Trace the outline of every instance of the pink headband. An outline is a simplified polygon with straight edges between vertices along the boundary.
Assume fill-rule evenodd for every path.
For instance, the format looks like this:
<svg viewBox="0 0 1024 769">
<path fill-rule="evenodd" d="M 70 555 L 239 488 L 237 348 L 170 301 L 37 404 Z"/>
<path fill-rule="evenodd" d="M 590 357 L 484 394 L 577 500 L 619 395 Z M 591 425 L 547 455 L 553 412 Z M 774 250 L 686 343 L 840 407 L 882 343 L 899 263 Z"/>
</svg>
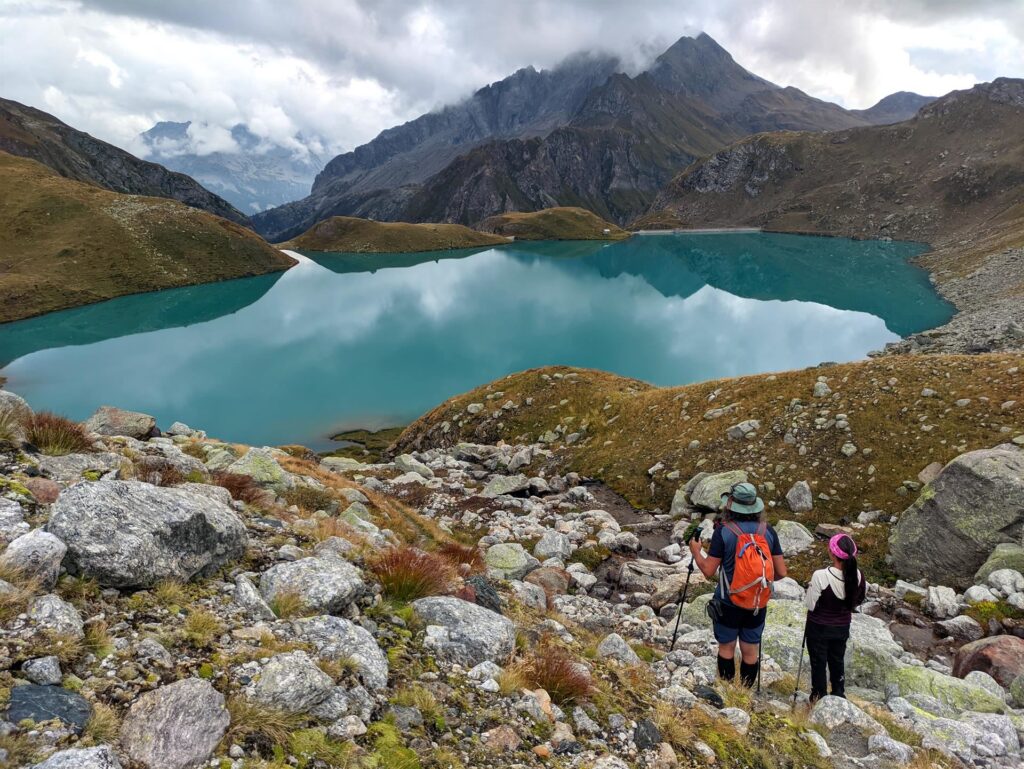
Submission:
<svg viewBox="0 0 1024 769">
<path fill-rule="evenodd" d="M 856 544 L 847 534 L 839 533 L 830 538 L 828 546 L 832 555 L 841 560 L 856 556 L 858 551 Z M 853 554 L 848 554 L 839 547 L 839 541 L 844 538 L 849 538 L 853 545 Z"/>
</svg>

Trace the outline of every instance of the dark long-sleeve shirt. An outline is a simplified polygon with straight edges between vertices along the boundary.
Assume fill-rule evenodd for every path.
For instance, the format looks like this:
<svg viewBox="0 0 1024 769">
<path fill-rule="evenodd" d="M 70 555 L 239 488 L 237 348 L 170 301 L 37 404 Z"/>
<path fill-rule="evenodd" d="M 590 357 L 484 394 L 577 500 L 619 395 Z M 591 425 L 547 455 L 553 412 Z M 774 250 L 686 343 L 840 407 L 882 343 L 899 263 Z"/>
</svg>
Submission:
<svg viewBox="0 0 1024 769">
<path fill-rule="evenodd" d="M 845 602 L 846 592 L 842 572 L 833 567 L 814 571 L 805 598 L 805 604 L 809 611 L 807 619 L 821 625 L 842 627 L 851 624 L 852 612 Z M 866 592 L 866 582 L 862 573 L 858 571 L 859 578 L 857 592 L 854 598 L 853 607 L 863 602 Z"/>
</svg>

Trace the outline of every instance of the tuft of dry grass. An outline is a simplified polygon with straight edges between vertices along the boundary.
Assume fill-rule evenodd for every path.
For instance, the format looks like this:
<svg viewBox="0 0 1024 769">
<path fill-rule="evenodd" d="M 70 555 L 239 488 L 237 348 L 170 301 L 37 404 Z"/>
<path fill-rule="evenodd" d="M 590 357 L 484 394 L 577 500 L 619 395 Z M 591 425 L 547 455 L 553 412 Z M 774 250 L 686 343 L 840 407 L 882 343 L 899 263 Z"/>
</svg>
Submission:
<svg viewBox="0 0 1024 769">
<path fill-rule="evenodd" d="M 486 569 L 482 551 L 476 545 L 466 545 L 456 542 L 448 542 L 440 545 L 436 551 L 438 555 L 454 566 L 462 577 L 483 573 Z"/>
<path fill-rule="evenodd" d="M 0 442 L 16 443 L 20 440 L 23 433 L 24 427 L 21 421 L 11 409 L 4 409 L 0 411 Z"/>
<path fill-rule="evenodd" d="M 277 593 L 269 603 L 270 608 L 279 619 L 286 619 L 304 616 L 308 615 L 310 611 L 308 606 L 302 596 L 297 591 L 283 591 Z"/>
<path fill-rule="evenodd" d="M 223 625 L 218 617 L 206 609 L 197 609 L 190 612 L 186 618 L 183 628 L 184 638 L 195 647 L 208 647 L 212 642 L 223 630 Z"/>
<path fill-rule="evenodd" d="M 440 556 L 407 546 L 389 548 L 370 561 L 369 567 L 381 583 L 385 596 L 397 601 L 407 602 L 419 598 L 447 593 L 453 588 L 456 578 L 455 571 L 450 562 Z"/>
<path fill-rule="evenodd" d="M 76 636 L 58 633 L 48 629 L 36 633 L 22 646 L 18 654 L 21 659 L 30 659 L 42 656 L 56 656 L 63 666 L 77 660 L 82 656 L 84 648 L 83 640 Z"/>
<path fill-rule="evenodd" d="M 252 701 L 239 694 L 228 699 L 226 704 L 230 717 L 230 723 L 222 744 L 241 743 L 247 738 L 256 737 L 261 738 L 272 745 L 284 745 L 288 743 L 290 734 L 301 727 L 305 720 L 303 716 L 283 712 Z"/>
<path fill-rule="evenodd" d="M 102 619 L 97 619 L 87 623 L 84 628 L 83 647 L 101 660 L 113 653 L 114 649 L 107 622 Z"/>
<path fill-rule="evenodd" d="M 50 412 L 42 411 L 34 414 L 25 425 L 26 440 L 44 454 L 58 456 L 91 451 L 92 445 L 85 429 L 82 425 L 63 416 Z"/>
<path fill-rule="evenodd" d="M 305 512 L 310 513 L 320 510 L 326 510 L 332 503 L 336 502 L 335 496 L 328 490 L 306 485 L 297 485 L 292 489 L 286 490 L 282 495 L 288 505 L 295 505 Z"/>
<path fill-rule="evenodd" d="M 567 648 L 548 642 L 543 642 L 525 657 L 514 664 L 513 668 L 517 677 L 526 682 L 528 688 L 541 688 L 548 692 L 554 702 L 560 704 L 569 704 L 585 698 L 597 691 L 587 668 Z"/>
<path fill-rule="evenodd" d="M 109 706 L 101 702 L 95 702 L 93 706 L 92 714 L 83 731 L 82 740 L 85 745 L 100 745 L 110 743 L 117 738 L 120 725 L 120 719 L 115 711 Z"/>
<path fill-rule="evenodd" d="M 40 590 L 40 583 L 38 579 L 23 572 L 7 567 L 0 567 L 0 579 L 11 585 L 15 589 L 8 591 L 0 592 L 0 623 L 7 622 L 26 610 L 28 602 Z"/>
<path fill-rule="evenodd" d="M 216 471 L 211 474 L 211 482 L 228 490 L 232 498 L 247 504 L 259 505 L 268 497 L 265 491 L 251 476 L 223 471 Z"/>
<path fill-rule="evenodd" d="M 178 581 L 170 579 L 165 579 L 158 583 L 153 589 L 152 593 L 157 602 L 163 607 L 180 606 L 187 601 L 187 594 L 182 584 Z"/>
</svg>

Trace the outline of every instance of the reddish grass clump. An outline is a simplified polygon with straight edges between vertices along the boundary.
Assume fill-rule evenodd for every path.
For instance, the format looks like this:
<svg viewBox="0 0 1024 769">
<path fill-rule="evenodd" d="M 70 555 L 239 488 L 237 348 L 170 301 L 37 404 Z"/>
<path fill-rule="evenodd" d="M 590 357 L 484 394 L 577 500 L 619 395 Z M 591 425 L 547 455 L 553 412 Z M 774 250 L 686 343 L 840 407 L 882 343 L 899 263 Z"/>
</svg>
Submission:
<svg viewBox="0 0 1024 769">
<path fill-rule="evenodd" d="M 448 542 L 439 546 L 436 551 L 439 556 L 448 562 L 463 576 L 482 573 L 486 570 L 483 556 L 479 548 L 472 545 L 466 545 L 456 542 Z"/>
<path fill-rule="evenodd" d="M 265 499 L 266 495 L 262 487 L 248 475 L 221 471 L 217 471 L 211 474 L 211 482 L 228 490 L 233 499 L 249 504 L 258 504 Z"/>
<path fill-rule="evenodd" d="M 546 690 L 554 702 L 561 704 L 571 703 L 595 693 L 595 688 L 587 668 L 564 647 L 544 642 L 527 657 L 515 665 L 517 675 L 530 686 Z"/>
<path fill-rule="evenodd" d="M 455 571 L 451 564 L 440 556 L 407 546 L 387 549 L 370 562 L 370 568 L 381 582 L 385 595 L 394 600 L 405 602 L 428 596 L 443 594 L 451 590 L 456 579 Z"/>
<path fill-rule="evenodd" d="M 42 411 L 34 414 L 25 425 L 26 440 L 45 454 L 56 456 L 89 451 L 93 447 L 85 429 L 82 425 L 58 414 Z"/>
</svg>

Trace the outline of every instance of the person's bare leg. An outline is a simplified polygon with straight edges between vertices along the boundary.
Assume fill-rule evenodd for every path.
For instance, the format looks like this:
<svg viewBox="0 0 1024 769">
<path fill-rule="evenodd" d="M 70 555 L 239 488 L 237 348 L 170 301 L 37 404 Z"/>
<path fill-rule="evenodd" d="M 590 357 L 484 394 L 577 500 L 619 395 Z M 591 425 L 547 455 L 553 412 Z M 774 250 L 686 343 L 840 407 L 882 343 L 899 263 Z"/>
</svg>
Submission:
<svg viewBox="0 0 1024 769">
<path fill-rule="evenodd" d="M 753 644 L 740 641 L 740 649 L 742 661 L 740 668 L 740 675 L 741 683 L 749 688 L 753 686 L 756 680 L 759 666 L 759 644 Z"/>
<path fill-rule="evenodd" d="M 759 644 L 752 644 L 741 641 L 739 641 L 740 649 L 743 663 L 751 664 L 756 663 L 759 657 Z"/>
<path fill-rule="evenodd" d="M 735 657 L 736 643 L 734 640 L 733 642 L 726 644 L 719 644 L 718 656 L 723 659 L 727 659 L 731 660 Z"/>
</svg>

